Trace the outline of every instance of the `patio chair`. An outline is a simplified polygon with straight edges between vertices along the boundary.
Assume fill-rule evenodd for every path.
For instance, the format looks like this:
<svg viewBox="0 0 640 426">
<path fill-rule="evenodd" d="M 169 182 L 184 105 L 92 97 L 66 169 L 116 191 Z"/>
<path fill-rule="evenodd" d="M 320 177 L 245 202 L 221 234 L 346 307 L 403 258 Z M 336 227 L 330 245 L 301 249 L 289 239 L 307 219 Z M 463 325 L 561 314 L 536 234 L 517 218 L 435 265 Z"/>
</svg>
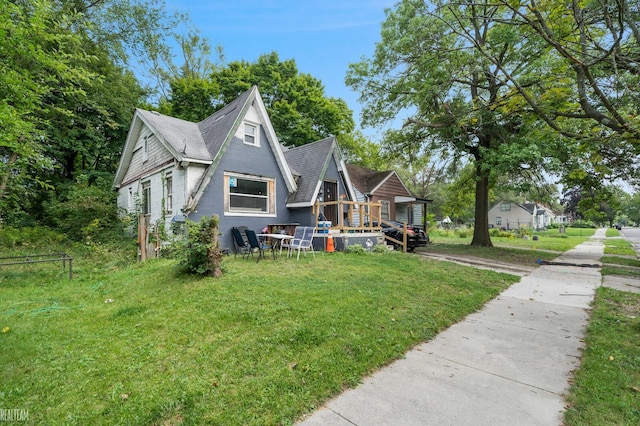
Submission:
<svg viewBox="0 0 640 426">
<path fill-rule="evenodd" d="M 297 259 L 299 260 L 300 251 L 304 250 L 306 256 L 307 251 L 311 250 L 311 251 L 315 259 L 315 254 L 312 243 L 313 237 L 315 231 L 315 227 L 304 227 L 302 238 L 299 240 L 293 239 L 291 243 L 290 242 L 289 255 L 293 251 L 298 250 Z"/>
<path fill-rule="evenodd" d="M 247 241 L 244 240 L 240 231 L 240 229 L 234 227 L 231 229 L 232 233 L 235 250 L 234 257 L 240 253 L 245 257 L 249 257 L 252 253 L 251 248 Z"/>
<path fill-rule="evenodd" d="M 299 245 L 300 241 L 303 239 L 305 228 L 304 226 L 297 226 L 294 231 L 293 238 L 287 241 L 283 241 L 282 248 L 287 248 L 287 257 L 289 257 L 291 253 L 292 247 Z"/>
<path fill-rule="evenodd" d="M 264 250 L 271 249 L 275 260 L 275 253 L 270 245 L 263 243 L 259 241 L 255 231 L 247 229 L 244 234 L 247 236 L 251 250 L 256 250 L 257 248 L 258 253 L 258 257 L 257 262 L 259 262 L 260 258 L 264 258 Z"/>
</svg>

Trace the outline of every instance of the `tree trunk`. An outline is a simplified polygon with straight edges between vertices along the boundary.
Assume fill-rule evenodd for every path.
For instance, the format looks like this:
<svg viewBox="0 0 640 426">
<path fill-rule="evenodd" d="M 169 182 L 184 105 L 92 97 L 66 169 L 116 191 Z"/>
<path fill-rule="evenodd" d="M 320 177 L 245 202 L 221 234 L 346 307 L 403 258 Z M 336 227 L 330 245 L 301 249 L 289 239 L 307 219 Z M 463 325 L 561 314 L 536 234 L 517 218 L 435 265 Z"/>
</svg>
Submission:
<svg viewBox="0 0 640 426">
<path fill-rule="evenodd" d="M 222 276 L 222 263 L 223 255 L 219 245 L 219 219 L 217 215 L 215 215 L 210 219 L 209 226 L 209 231 L 211 238 L 211 244 L 208 253 L 208 259 L 211 276 L 216 277 L 216 278 Z"/>
<path fill-rule="evenodd" d="M 475 225 L 473 238 L 471 244 L 472 246 L 489 247 L 493 247 L 489 233 L 488 221 L 489 199 L 489 177 L 487 172 L 483 171 L 480 164 L 476 164 L 476 185 L 475 208 Z"/>
</svg>

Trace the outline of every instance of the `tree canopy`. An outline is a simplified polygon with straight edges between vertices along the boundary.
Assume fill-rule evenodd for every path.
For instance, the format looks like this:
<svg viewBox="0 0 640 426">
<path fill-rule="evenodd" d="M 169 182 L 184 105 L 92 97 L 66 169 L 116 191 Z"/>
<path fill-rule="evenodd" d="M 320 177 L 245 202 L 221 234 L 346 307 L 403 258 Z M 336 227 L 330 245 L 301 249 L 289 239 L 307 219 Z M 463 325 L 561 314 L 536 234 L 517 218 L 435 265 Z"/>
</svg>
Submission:
<svg viewBox="0 0 640 426">
<path fill-rule="evenodd" d="M 437 152 L 444 158 L 467 158 L 475 167 L 475 229 L 472 245 L 491 246 L 488 228 L 489 190 L 495 179 L 501 176 L 511 176 L 513 181 L 524 186 L 534 184 L 538 174 L 530 171 L 553 167 L 552 152 L 562 148 L 553 137 L 527 115 L 512 108 L 513 89 L 500 70 L 507 69 L 518 75 L 525 73 L 542 58 L 538 43 L 523 41 L 518 33 L 503 25 L 502 20 L 510 11 L 489 1 L 457 2 L 437 2 L 433 5 L 417 0 L 404 0 L 393 10 L 388 10 L 373 58 L 351 65 L 346 82 L 361 93 L 360 99 L 364 104 L 363 116 L 365 124 L 378 125 L 393 119 L 401 112 L 409 116 L 403 126 L 408 136 L 404 142 L 418 151 L 424 148 Z M 500 53 L 499 65 L 493 64 L 475 50 L 473 45 L 482 45 L 485 49 Z"/>
<path fill-rule="evenodd" d="M 32 1 L 0 1 L 0 218 L 15 222 L 20 214 L 24 218 L 39 218 L 43 215 L 42 206 L 51 198 L 65 200 L 64 184 L 86 174 L 111 172 L 115 169 L 134 108 L 143 102 L 147 94 L 130 69 L 127 57 L 138 49 L 148 53 L 163 50 L 164 31 L 170 23 L 160 9 L 136 0 L 105 0 L 88 2 Z"/>
<path fill-rule="evenodd" d="M 346 136 L 351 136 L 355 126 L 352 112 L 344 100 L 325 96 L 325 88 L 320 81 L 308 74 L 300 73 L 294 59 L 281 61 L 277 53 L 273 52 L 259 57 L 256 62 L 235 61 L 212 73 L 212 79 L 220 90 L 219 107 L 223 106 L 254 85 L 258 86 L 276 133 L 283 144 L 289 146 L 299 146 L 334 134 L 340 140 Z"/>
</svg>

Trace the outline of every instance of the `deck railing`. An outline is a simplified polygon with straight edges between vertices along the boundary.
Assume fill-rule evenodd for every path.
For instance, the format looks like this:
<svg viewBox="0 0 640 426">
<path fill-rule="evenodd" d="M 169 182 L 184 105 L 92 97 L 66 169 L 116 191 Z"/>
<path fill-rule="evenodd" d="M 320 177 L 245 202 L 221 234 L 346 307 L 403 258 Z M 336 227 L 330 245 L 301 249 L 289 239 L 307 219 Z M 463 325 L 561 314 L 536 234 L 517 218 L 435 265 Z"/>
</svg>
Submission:
<svg viewBox="0 0 640 426">
<path fill-rule="evenodd" d="M 392 238 L 385 234 L 385 239 L 402 246 L 405 253 L 407 250 L 407 224 L 403 223 L 403 229 L 380 218 L 382 206 L 379 202 L 363 202 L 340 200 L 341 201 L 317 202 L 313 207 L 313 213 L 315 216 L 315 227 L 319 228 L 320 216 L 326 206 L 336 206 L 337 210 L 338 224 L 332 223 L 331 229 L 337 229 L 341 232 L 377 232 L 382 230 L 381 224 L 383 223 L 403 233 L 403 241 Z"/>
</svg>

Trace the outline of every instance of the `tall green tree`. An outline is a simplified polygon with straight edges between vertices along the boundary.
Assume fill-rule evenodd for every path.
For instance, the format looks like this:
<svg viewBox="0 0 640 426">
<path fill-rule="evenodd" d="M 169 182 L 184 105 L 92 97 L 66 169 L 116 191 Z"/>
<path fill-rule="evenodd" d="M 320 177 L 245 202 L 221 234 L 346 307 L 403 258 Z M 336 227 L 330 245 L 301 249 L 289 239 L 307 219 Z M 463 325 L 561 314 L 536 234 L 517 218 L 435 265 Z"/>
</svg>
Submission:
<svg viewBox="0 0 640 426">
<path fill-rule="evenodd" d="M 77 176 L 105 171 L 111 174 L 115 169 L 133 108 L 139 105 L 147 94 L 129 69 L 133 57 L 150 62 L 166 49 L 167 31 L 175 22 L 158 6 L 139 0 L 12 1 L 0 0 L 0 215 L 15 215 L 20 211 L 37 218 L 51 193 L 44 193 L 57 187 L 54 197 L 64 201 L 64 182 L 74 182 Z M 90 185 L 96 179 L 88 179 Z"/>
<path fill-rule="evenodd" d="M 539 117 L 544 124 L 576 146 L 572 157 L 566 168 L 567 183 L 571 186 L 588 175 L 605 184 L 617 178 L 637 179 L 640 166 L 638 159 L 640 151 L 640 4 L 637 0 L 498 0 L 495 4 L 508 8 L 511 13 L 502 22 L 529 40 L 535 40 L 545 52 L 545 62 L 538 66 L 534 75 L 519 75 L 517 71 L 501 66 L 500 52 L 487 49 L 483 44 L 475 44 L 471 47 L 495 66 L 500 67 L 502 73 L 525 108 Z"/>
<path fill-rule="evenodd" d="M 351 65 L 346 79 L 347 83 L 361 94 L 360 99 L 364 105 L 363 116 L 365 124 L 378 125 L 395 119 L 400 114 L 408 116 L 402 126 L 422 130 L 424 137 L 412 142 L 436 151 L 444 158 L 467 158 L 473 166 L 475 175 L 475 225 L 472 245 L 491 246 L 488 225 L 489 191 L 496 177 L 510 175 L 516 178 L 532 170 L 553 166 L 550 160 L 556 140 L 543 138 L 544 129 L 540 129 L 510 103 L 514 91 L 505 79 L 501 69 L 507 69 L 516 74 L 525 73 L 541 58 L 540 43 L 530 42 L 509 26 L 502 25 L 502 20 L 512 11 L 489 0 L 461 2 L 455 1 L 437 1 L 432 3 L 416 0 L 404 0 L 387 13 L 373 57 Z M 499 56 L 499 67 L 474 50 L 473 45 L 480 45 Z M 521 181 L 524 186 L 532 184 L 528 178 Z"/>
<path fill-rule="evenodd" d="M 74 113 L 65 105 L 61 105 L 49 101 L 56 96 L 83 96 L 82 86 L 96 76 L 85 67 L 90 61 L 91 57 L 80 49 L 82 38 L 72 31 L 72 16 L 57 16 L 51 4 L 47 2 L 15 2 L 0 0 L 0 217 L 13 208 L 21 208 L 14 203 L 46 185 L 39 175 L 39 171 L 51 169 L 54 165 L 53 159 L 47 157 L 45 151 L 46 125 L 36 112 L 42 111 L 70 116 Z"/>
<path fill-rule="evenodd" d="M 320 81 L 308 74 L 300 73 L 294 59 L 281 61 L 277 53 L 261 55 L 255 63 L 244 61 L 233 61 L 212 74 L 212 79 L 220 87 L 219 107 L 223 106 L 254 85 L 258 86 L 276 133 L 283 144 L 289 146 L 299 146 L 334 134 L 340 140 L 346 135 L 350 135 L 354 130 L 353 114 L 344 100 L 325 96 L 325 88 Z"/>
<path fill-rule="evenodd" d="M 207 39 L 200 37 L 197 32 L 191 32 L 185 36 L 176 35 L 179 46 L 181 64 L 174 64 L 175 60 L 168 59 L 166 69 L 158 69 L 157 73 L 162 76 L 162 80 L 168 83 L 169 91 L 161 98 L 159 108 L 162 113 L 194 122 L 199 122 L 213 113 L 219 105 L 220 89 L 217 83 L 209 77 L 216 71 L 223 60 L 222 47 L 216 49 L 218 59 L 215 63 L 211 61 L 212 51 Z"/>
</svg>

